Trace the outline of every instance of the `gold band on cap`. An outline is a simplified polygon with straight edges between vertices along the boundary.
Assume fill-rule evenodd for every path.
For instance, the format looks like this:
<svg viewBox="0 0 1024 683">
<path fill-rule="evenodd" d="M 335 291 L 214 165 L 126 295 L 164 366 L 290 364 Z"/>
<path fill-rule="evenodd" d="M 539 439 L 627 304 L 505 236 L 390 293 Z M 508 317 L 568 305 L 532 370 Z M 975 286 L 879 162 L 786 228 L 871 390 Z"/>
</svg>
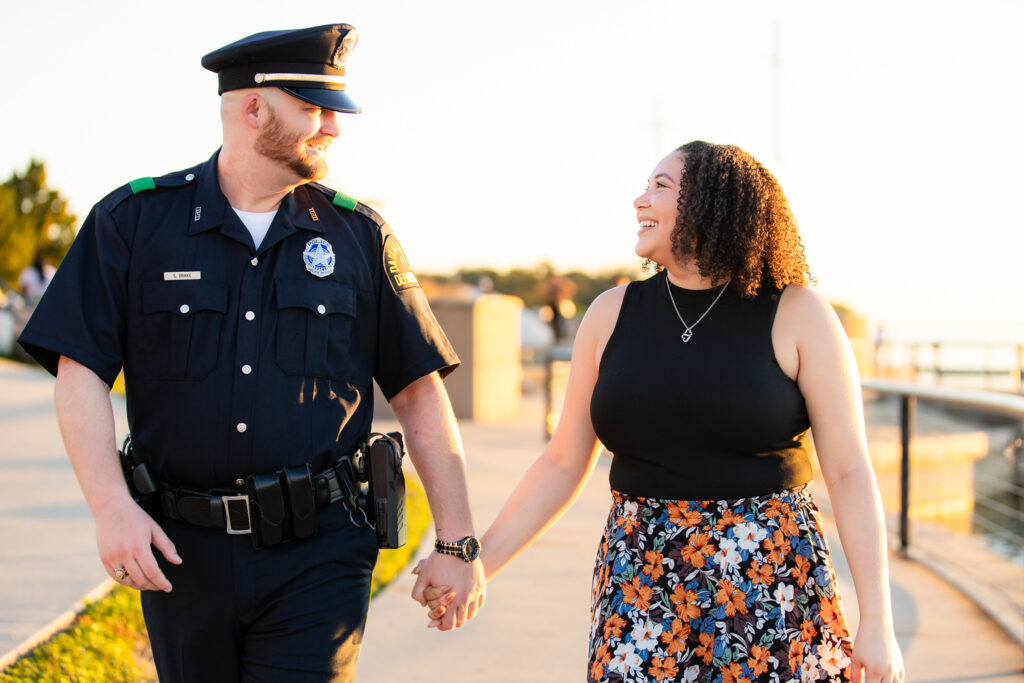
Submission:
<svg viewBox="0 0 1024 683">
<path fill-rule="evenodd" d="M 312 74 L 296 73 L 256 73 L 254 76 L 254 82 L 261 84 L 266 82 L 279 81 L 296 81 L 305 82 L 328 83 L 340 86 L 343 91 L 346 85 L 346 77 L 340 76 Z"/>
</svg>

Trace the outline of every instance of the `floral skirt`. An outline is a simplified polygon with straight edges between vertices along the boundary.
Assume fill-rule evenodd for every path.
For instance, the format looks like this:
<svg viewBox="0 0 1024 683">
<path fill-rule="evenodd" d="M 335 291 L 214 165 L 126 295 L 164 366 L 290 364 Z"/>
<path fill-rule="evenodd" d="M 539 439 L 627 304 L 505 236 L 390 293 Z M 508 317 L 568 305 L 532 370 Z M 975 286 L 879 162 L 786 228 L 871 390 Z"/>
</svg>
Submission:
<svg viewBox="0 0 1024 683">
<path fill-rule="evenodd" d="M 597 558 L 594 577 L 588 675 L 589 682 L 677 681 L 715 683 L 822 681 L 849 682 L 852 644 L 837 590 L 835 575 L 813 496 L 803 487 L 762 496 L 721 501 L 679 501 L 631 497 L 613 491 L 614 500 Z"/>
</svg>

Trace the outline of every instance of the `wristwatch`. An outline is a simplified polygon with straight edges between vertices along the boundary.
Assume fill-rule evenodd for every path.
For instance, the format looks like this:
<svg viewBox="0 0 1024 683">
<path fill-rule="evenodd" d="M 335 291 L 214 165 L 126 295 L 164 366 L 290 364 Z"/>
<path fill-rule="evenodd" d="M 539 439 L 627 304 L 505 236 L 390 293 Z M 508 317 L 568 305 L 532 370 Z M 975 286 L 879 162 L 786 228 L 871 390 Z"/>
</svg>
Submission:
<svg viewBox="0 0 1024 683">
<path fill-rule="evenodd" d="M 481 548 L 479 540 L 473 536 L 467 536 L 455 542 L 447 542 L 439 540 L 435 540 L 435 550 L 440 553 L 456 556 L 468 563 L 474 561 L 479 555 Z"/>
</svg>

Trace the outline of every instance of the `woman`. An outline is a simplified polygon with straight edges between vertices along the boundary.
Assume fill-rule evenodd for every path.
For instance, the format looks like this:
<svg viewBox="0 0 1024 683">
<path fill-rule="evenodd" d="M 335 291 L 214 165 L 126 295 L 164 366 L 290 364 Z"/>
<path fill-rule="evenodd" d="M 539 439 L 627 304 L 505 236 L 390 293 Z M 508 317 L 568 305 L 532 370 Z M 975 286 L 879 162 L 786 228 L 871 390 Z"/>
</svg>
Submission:
<svg viewBox="0 0 1024 683">
<path fill-rule="evenodd" d="M 594 467 L 602 442 L 613 455 L 610 477 L 614 500 L 594 572 L 588 681 L 850 681 L 902 681 L 902 661 L 892 628 L 882 510 L 867 452 L 858 377 L 848 342 L 829 304 L 813 289 L 796 225 L 779 184 L 767 170 L 742 149 L 697 141 L 684 145 L 660 161 L 634 205 L 640 227 L 636 254 L 662 267 L 654 277 L 606 291 L 590 307 L 576 337 L 564 409 L 551 443 L 524 477 L 482 540 L 482 557 L 489 578 L 497 573 L 558 518 L 574 499 Z M 810 427 L 854 580 L 862 621 L 851 643 L 816 505 L 806 487 L 812 476 Z M 444 597 L 432 590 L 432 619 L 443 613 Z"/>
</svg>

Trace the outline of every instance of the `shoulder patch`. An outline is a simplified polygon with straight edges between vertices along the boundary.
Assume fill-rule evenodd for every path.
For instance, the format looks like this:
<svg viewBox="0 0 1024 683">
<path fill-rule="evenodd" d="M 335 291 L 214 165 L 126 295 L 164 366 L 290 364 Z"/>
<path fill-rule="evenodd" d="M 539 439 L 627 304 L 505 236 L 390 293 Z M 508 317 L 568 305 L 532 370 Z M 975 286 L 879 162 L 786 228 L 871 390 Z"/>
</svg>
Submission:
<svg viewBox="0 0 1024 683">
<path fill-rule="evenodd" d="M 407 289 L 421 287 L 402 248 L 394 234 L 389 234 L 385 239 L 383 247 L 383 267 L 389 283 L 396 294 Z"/>
<path fill-rule="evenodd" d="M 156 186 L 154 178 L 150 177 L 144 177 L 128 182 L 133 194 L 137 194 L 144 191 L 155 189 Z"/>
</svg>

